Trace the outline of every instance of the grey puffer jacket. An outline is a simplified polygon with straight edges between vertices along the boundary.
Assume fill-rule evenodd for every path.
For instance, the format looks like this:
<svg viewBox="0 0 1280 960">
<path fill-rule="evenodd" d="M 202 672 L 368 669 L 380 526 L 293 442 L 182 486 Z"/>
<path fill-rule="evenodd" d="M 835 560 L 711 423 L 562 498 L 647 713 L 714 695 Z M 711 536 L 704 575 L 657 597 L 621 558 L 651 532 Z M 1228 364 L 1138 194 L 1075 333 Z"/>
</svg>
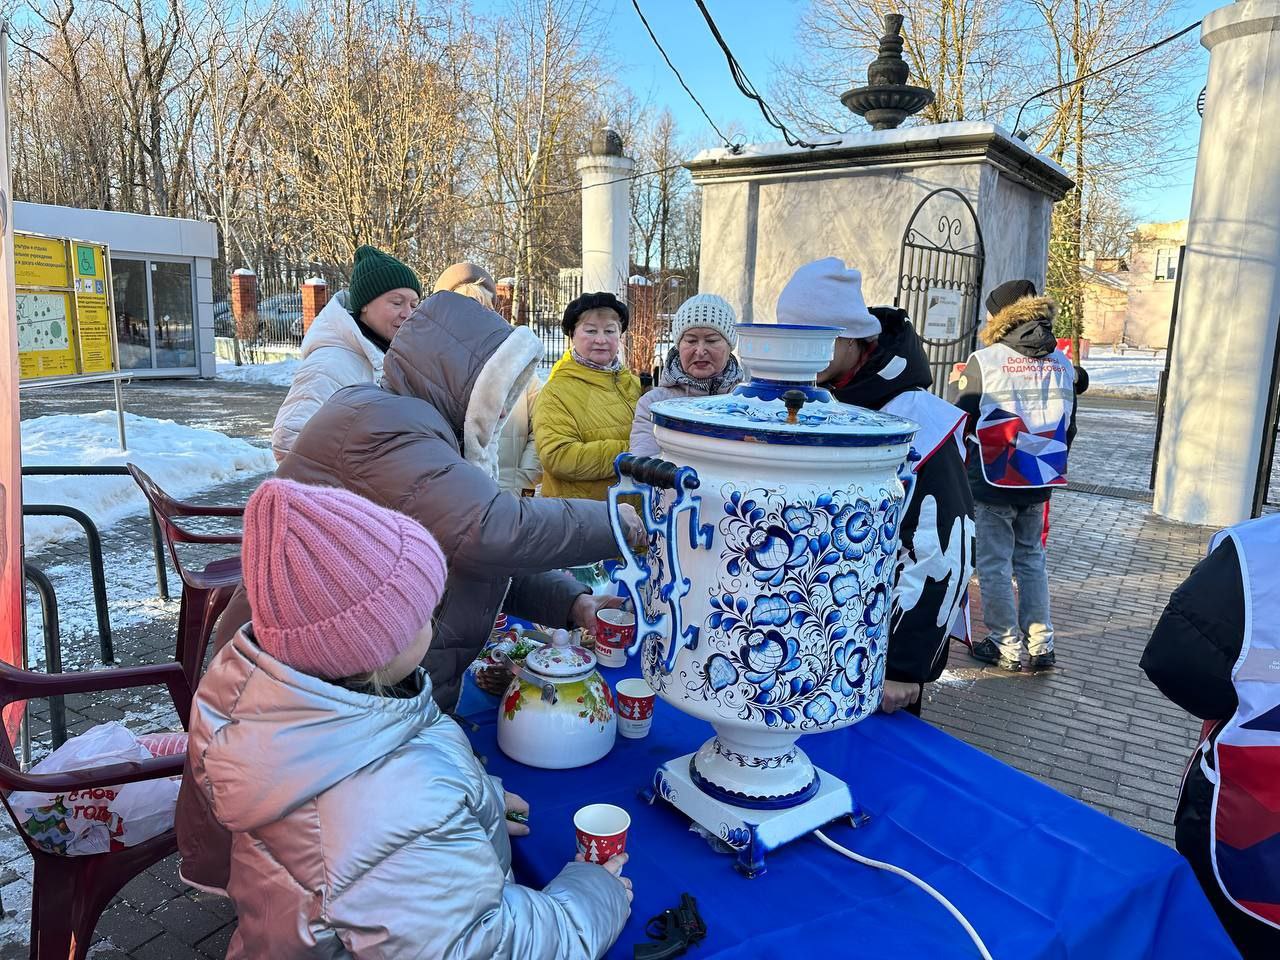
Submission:
<svg viewBox="0 0 1280 960">
<path fill-rule="evenodd" d="M 699 390 L 686 383 L 678 382 L 671 371 L 670 362 L 663 369 L 659 384 L 641 396 L 637 404 L 630 436 L 629 452 L 637 456 L 656 457 L 661 454 L 654 432 L 652 405 L 665 400 L 707 396 L 709 391 Z M 728 394 L 739 383 L 740 379 L 723 382 L 718 394 Z"/>
<path fill-rule="evenodd" d="M 599 561 L 617 554 L 606 504 L 595 501 L 522 498 L 501 490 L 496 481 L 501 410 L 510 411 L 526 386 L 543 348 L 527 327 L 511 327 L 497 315 L 458 293 L 440 292 L 425 300 L 398 332 L 385 358 L 382 388 L 356 385 L 339 391 L 309 420 L 276 475 L 309 484 L 341 487 L 416 519 L 436 537 L 448 562 L 449 576 L 436 620 L 436 639 L 425 661 L 441 707 L 450 711 L 458 699 L 462 674 L 487 639 L 505 598 L 507 612 L 550 626 L 567 625 L 572 603 L 586 589 L 566 574 L 545 572 Z"/>
<path fill-rule="evenodd" d="M 240 919 L 227 958 L 380 958 L 596 960 L 619 935 L 630 910 L 622 884 L 598 865 L 571 863 L 541 892 L 513 883 L 502 795 L 480 766 L 460 728 L 434 705 L 428 680 L 417 697 L 401 699 L 366 695 L 305 675 L 270 657 L 241 632 L 217 654 L 199 688 L 193 711 L 189 754 L 194 777 L 233 838 L 229 891 Z"/>
</svg>

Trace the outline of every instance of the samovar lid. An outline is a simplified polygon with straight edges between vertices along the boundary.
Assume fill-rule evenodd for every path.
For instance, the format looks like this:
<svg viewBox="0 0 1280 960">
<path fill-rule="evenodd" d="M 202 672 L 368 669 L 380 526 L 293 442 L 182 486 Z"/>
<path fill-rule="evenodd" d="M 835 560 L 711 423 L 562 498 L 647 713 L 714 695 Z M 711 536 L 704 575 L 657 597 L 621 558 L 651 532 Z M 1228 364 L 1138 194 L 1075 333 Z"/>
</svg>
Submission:
<svg viewBox="0 0 1280 960">
<path fill-rule="evenodd" d="M 656 426 L 685 433 L 737 441 L 784 445 L 858 447 L 882 446 L 910 442 L 919 426 L 912 421 L 895 415 L 837 402 L 828 391 L 816 385 L 815 378 L 830 362 L 838 328 L 779 324 L 739 324 L 739 356 L 752 378 L 726 395 L 665 400 L 654 404 L 651 411 Z"/>
</svg>

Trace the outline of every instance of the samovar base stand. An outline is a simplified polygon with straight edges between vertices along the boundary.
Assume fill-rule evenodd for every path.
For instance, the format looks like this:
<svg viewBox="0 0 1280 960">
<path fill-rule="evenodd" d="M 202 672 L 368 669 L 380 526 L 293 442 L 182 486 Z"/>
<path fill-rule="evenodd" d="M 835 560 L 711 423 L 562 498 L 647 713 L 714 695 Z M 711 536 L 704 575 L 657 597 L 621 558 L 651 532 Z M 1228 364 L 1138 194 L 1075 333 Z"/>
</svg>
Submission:
<svg viewBox="0 0 1280 960">
<path fill-rule="evenodd" d="M 769 852 L 846 816 L 854 827 L 863 823 L 869 818 L 842 780 L 819 768 L 814 768 L 819 781 L 817 790 L 812 797 L 796 805 L 774 809 L 761 805 L 751 807 L 739 806 L 709 795 L 693 779 L 691 753 L 665 763 L 654 772 L 652 785 L 641 792 L 649 802 L 660 799 L 670 804 L 736 853 L 734 868 L 750 879 L 766 873 L 765 857 Z"/>
</svg>

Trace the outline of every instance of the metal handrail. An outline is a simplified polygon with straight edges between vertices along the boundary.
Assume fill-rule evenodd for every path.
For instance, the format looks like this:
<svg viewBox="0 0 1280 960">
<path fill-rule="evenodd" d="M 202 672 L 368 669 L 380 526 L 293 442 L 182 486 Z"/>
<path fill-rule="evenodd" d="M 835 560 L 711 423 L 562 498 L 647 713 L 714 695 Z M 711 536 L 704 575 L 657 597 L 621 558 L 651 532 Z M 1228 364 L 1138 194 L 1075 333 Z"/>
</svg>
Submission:
<svg viewBox="0 0 1280 960">
<path fill-rule="evenodd" d="M 37 567 L 29 563 L 24 563 L 24 576 L 36 589 L 40 599 L 47 673 L 62 673 L 59 619 L 55 589 L 48 577 Z M 49 710 L 52 745 L 55 749 L 66 741 L 66 724 L 65 701 L 62 695 L 49 696 Z"/>
<path fill-rule="evenodd" d="M 126 466 L 122 465 L 65 465 L 29 466 L 23 465 L 22 476 L 130 476 Z M 158 593 L 161 599 L 168 600 L 170 595 L 164 558 L 164 545 L 159 525 L 153 509 L 149 509 Z"/>
<path fill-rule="evenodd" d="M 49 504 L 23 504 L 23 516 L 62 516 L 73 520 L 81 526 L 86 536 L 88 546 L 96 616 L 99 634 L 101 654 L 104 664 L 111 664 L 115 662 L 106 591 L 102 550 L 100 534 L 93 520 L 82 511 L 65 505 Z"/>
</svg>

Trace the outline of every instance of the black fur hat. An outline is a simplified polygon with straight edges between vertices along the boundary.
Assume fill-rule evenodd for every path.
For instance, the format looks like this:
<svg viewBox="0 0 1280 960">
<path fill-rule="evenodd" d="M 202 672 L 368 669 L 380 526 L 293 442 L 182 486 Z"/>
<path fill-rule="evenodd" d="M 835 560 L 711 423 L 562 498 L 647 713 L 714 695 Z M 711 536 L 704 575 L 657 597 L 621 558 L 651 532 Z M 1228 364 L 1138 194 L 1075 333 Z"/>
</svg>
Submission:
<svg viewBox="0 0 1280 960">
<path fill-rule="evenodd" d="M 562 328 L 567 337 L 572 337 L 575 326 L 582 314 L 590 310 L 602 308 L 610 309 L 617 313 L 620 319 L 622 333 L 626 332 L 629 322 L 629 309 L 614 294 L 607 292 L 595 292 L 583 294 L 568 304 L 563 315 Z"/>
</svg>

